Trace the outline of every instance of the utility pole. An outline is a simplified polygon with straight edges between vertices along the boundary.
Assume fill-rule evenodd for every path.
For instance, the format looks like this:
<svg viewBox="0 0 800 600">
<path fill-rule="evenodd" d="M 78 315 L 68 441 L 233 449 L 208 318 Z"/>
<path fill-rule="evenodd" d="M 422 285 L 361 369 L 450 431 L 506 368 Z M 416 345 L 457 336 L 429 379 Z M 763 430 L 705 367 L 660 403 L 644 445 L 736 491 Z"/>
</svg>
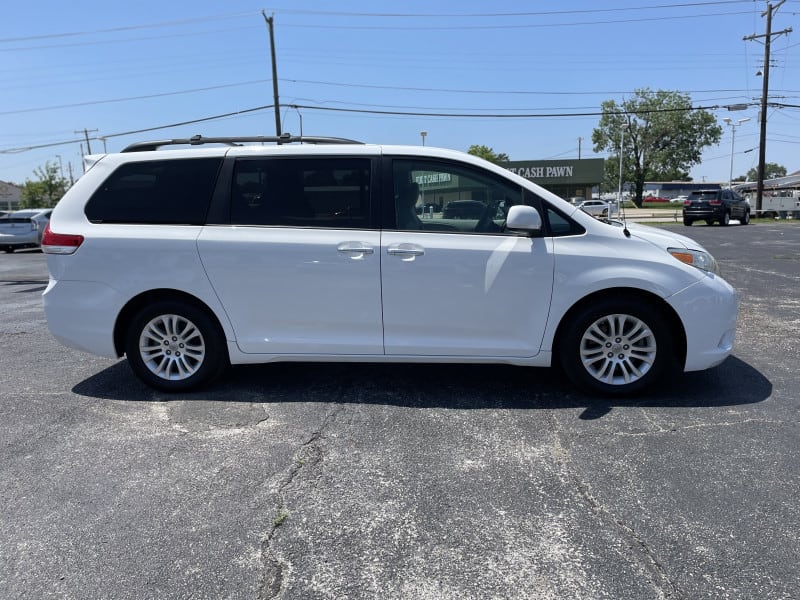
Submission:
<svg viewBox="0 0 800 600">
<path fill-rule="evenodd" d="M 274 100 L 274 107 L 276 127 L 276 137 L 280 138 L 281 134 L 281 128 L 280 111 L 276 59 L 274 36 L 273 17 L 267 17 L 263 9 L 262 14 L 266 22 L 268 28 L 270 39 L 270 46 L 272 73 L 273 90 Z M 281 143 L 279 138 L 278 144 Z"/>
<path fill-rule="evenodd" d="M 87 154 L 91 154 L 92 153 L 88 133 L 91 132 L 97 132 L 98 130 L 99 129 L 95 129 L 89 130 L 85 128 L 82 130 L 74 131 L 74 133 L 83 133 L 85 137 L 87 150 Z"/>
<path fill-rule="evenodd" d="M 763 77 L 760 118 L 760 132 L 759 155 L 757 182 L 756 209 L 758 213 L 762 208 L 762 204 L 766 158 L 767 103 L 769 88 L 770 49 L 772 36 L 787 34 L 793 30 L 788 28 L 778 32 L 772 32 L 772 14 L 787 0 L 781 0 L 776 5 L 768 4 L 767 9 L 761 16 L 767 17 L 765 34 L 747 36 L 742 39 L 746 41 L 751 41 L 760 38 L 764 38 L 765 50 L 764 58 Z"/>
<path fill-rule="evenodd" d="M 578 137 L 578 160 L 582 159 L 581 158 L 581 149 L 582 137 Z"/>
</svg>

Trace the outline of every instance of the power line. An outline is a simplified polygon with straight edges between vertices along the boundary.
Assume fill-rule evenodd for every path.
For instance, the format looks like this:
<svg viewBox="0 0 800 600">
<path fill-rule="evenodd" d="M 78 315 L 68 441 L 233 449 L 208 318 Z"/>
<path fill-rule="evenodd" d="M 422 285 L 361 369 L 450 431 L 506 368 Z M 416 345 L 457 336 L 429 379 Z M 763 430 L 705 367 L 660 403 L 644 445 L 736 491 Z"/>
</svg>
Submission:
<svg viewBox="0 0 800 600">
<path fill-rule="evenodd" d="M 603 96 L 633 94 L 633 90 L 600 91 L 584 92 L 528 90 L 482 90 L 468 89 L 360 84 L 279 78 L 280 82 L 320 85 L 338 87 L 366 89 L 374 89 L 483 95 L 562 96 Z M 258 79 L 225 84 L 150 94 L 47 106 L 1 111 L 0 116 L 37 112 L 61 109 L 116 103 L 196 93 L 252 85 L 270 83 L 272 79 Z M 703 90 L 688 90 L 684 92 L 688 94 L 715 93 L 747 94 L 749 90 L 741 89 L 707 89 Z M 776 92 L 787 93 L 797 93 L 799 90 L 772 90 Z"/>
<path fill-rule="evenodd" d="M 58 109 L 115 103 L 128 101 L 139 100 L 178 95 L 214 90 L 268 82 L 272 80 L 253 80 L 250 81 L 228 84 L 168 92 L 112 99 L 88 101 L 84 102 L 43 107 L 37 107 L 0 112 L 0 116 L 45 111 Z"/>
<path fill-rule="evenodd" d="M 308 110 L 371 114 L 432 117 L 490 118 L 505 119 L 531 118 L 578 117 L 601 116 L 605 114 L 616 114 L 620 115 L 631 114 L 627 111 L 610 111 L 604 112 L 600 111 L 561 113 L 520 113 L 508 114 L 448 113 L 380 110 L 370 109 L 354 109 L 295 104 L 290 104 L 290 108 L 300 108 Z M 676 112 L 688 112 L 696 110 L 714 110 L 726 107 L 719 105 L 710 106 L 666 108 L 660 109 L 647 109 L 632 111 L 636 114 L 642 114 Z"/>
<path fill-rule="evenodd" d="M 299 24 L 285 23 L 283 27 L 298 28 L 348 30 L 389 30 L 422 31 L 518 29 L 534 29 L 554 27 L 568 27 L 588 25 L 618 24 L 742 15 L 752 11 L 728 11 L 723 12 L 635 18 L 614 20 L 574 21 L 555 23 L 507 24 L 489 25 L 464 25 L 442 26 L 431 25 L 419 26 L 389 25 L 383 26 L 326 24 L 322 25 Z M 561 11 L 544 11 L 528 13 L 452 14 L 443 14 L 433 15 L 421 13 L 416 14 L 344 13 L 310 12 L 319 15 L 333 14 L 341 16 L 365 16 L 391 18 L 402 17 L 433 18 L 438 17 L 455 18 L 488 17 L 550 16 L 615 12 L 629 12 L 637 10 L 651 10 L 661 8 L 672 8 L 706 6 L 743 3 L 751 0 L 725 0 L 716 2 L 663 5 L 647 7 L 632 7 L 608 9 Z M 55 39 L 165 27 L 253 15 L 252 11 L 193 19 L 74 32 L 66 32 L 0 39 L 0 43 L 22 42 Z M 196 35 L 209 32 L 195 32 L 191 33 L 96 41 L 0 48 L 0 52 L 5 51 L 18 51 L 97 44 L 122 43 L 182 35 Z M 293 11 L 274 11 L 277 12 L 290 13 Z"/>
<path fill-rule="evenodd" d="M 205 117 L 163 125 L 103 135 L 106 139 L 125 136 L 194 124 L 227 118 L 269 109 L 273 109 L 273 104 L 261 106 Z M 78 143 L 84 141 L 79 138 L 55 142 L 0 150 L 0 154 L 15 154 L 28 151 Z M 90 139 L 100 139 L 96 137 Z"/>
<path fill-rule="evenodd" d="M 617 12 L 629 12 L 647 10 L 700 7 L 748 3 L 752 0 L 714 0 L 707 2 L 696 2 L 613 8 L 604 8 L 573 10 L 563 10 L 519 12 L 465 13 L 379 13 L 336 11 L 321 11 L 271 8 L 267 11 L 287 15 L 291 14 L 352 17 L 391 18 L 491 18 L 585 14 Z M 164 21 L 151 23 L 90 30 L 63 32 L 4 38 L 0 38 L 0 43 L 19 42 L 72 37 L 177 26 L 257 15 L 257 10 L 235 13 L 225 13 L 187 19 Z"/>
<path fill-rule="evenodd" d="M 0 43 L 4 43 L 48 39 L 72 37 L 87 35 L 95 35 L 101 33 L 114 33 L 144 29 L 168 27 L 179 25 L 184 25 L 201 22 L 214 21 L 245 16 L 251 16 L 258 13 L 254 11 L 246 12 L 221 14 L 189 19 L 167 21 L 138 25 L 123 26 L 101 29 L 82 31 L 64 32 L 18 37 L 4 38 L 0 38 Z"/>
<path fill-rule="evenodd" d="M 327 107 L 291 103 L 280 106 L 284 108 L 325 111 L 344 113 L 376 115 L 407 116 L 439 118 L 516 119 L 585 117 L 600 116 L 604 114 L 630 114 L 623 111 L 615 111 L 609 112 L 595 111 L 564 113 L 534 113 L 488 114 L 432 112 L 383 110 Z M 102 137 L 107 139 L 165 129 L 227 118 L 274 108 L 275 104 L 270 104 L 226 113 L 158 126 L 103 135 Z M 637 110 L 634 114 L 643 114 L 677 112 L 689 112 L 697 110 L 717 110 L 727 107 L 720 105 L 701 106 Z M 0 150 L 0 154 L 14 154 L 27 151 L 77 143 L 84 141 L 80 139 L 71 139 L 57 142 Z M 784 105 L 788 107 L 795 107 L 795 105 Z M 752 103 L 747 106 L 756 105 Z M 90 139 L 100 139 L 96 137 Z"/>
<path fill-rule="evenodd" d="M 591 25 L 621 24 L 651 22 L 655 21 L 680 20 L 699 18 L 733 16 L 751 14 L 751 11 L 734 11 L 730 12 L 707 13 L 692 15 L 664 16 L 647 17 L 626 19 L 586 21 L 573 21 L 553 23 L 484 25 L 422 26 L 409 26 L 395 25 L 377 26 L 355 25 L 306 25 L 284 24 L 283 27 L 330 30 L 370 30 L 379 31 L 388 30 L 395 31 L 399 30 L 406 31 L 456 31 L 469 30 L 473 31 L 482 30 L 537 29 L 557 27 L 573 27 Z"/>
<path fill-rule="evenodd" d="M 700 2 L 665 4 L 661 5 L 612 8 L 578 9 L 525 12 L 461 13 L 379 13 L 335 11 L 320 11 L 296 9 L 272 9 L 279 13 L 330 16 L 361 17 L 440 18 L 451 18 L 456 17 L 477 18 L 537 16 L 617 12 L 629 12 L 639 10 L 647 10 L 667 8 L 679 8 L 728 4 L 736 4 L 749 3 L 751 0 L 713 0 L 708 2 Z"/>
</svg>

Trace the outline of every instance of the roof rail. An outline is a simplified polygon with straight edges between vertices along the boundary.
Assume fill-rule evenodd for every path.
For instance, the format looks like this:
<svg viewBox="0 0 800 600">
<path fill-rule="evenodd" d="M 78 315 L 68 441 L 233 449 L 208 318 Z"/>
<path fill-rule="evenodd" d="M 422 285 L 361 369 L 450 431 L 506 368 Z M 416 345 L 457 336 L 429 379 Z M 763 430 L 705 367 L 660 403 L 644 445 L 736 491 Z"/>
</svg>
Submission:
<svg viewBox="0 0 800 600">
<path fill-rule="evenodd" d="M 256 136 L 234 137 L 204 137 L 198 134 L 189 138 L 132 143 L 120 151 L 124 153 L 132 152 L 155 151 L 165 146 L 176 145 L 199 145 L 216 143 L 232 146 L 239 146 L 245 143 L 275 143 L 279 144 L 297 143 L 320 144 L 363 144 L 361 142 L 344 138 L 332 137 L 293 136 L 287 132 L 279 136 Z"/>
</svg>

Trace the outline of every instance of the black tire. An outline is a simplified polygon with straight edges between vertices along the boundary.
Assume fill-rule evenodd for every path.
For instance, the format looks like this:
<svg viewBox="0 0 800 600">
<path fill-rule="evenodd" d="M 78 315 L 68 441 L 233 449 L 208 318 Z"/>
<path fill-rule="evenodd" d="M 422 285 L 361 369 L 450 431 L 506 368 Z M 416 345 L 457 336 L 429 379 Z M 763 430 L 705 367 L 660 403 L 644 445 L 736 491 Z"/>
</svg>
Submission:
<svg viewBox="0 0 800 600">
<path fill-rule="evenodd" d="M 137 377 L 153 388 L 167 392 L 181 392 L 206 385 L 221 374 L 228 364 L 228 358 L 224 335 L 216 321 L 203 309 L 189 303 L 173 300 L 164 300 L 152 304 L 142 309 L 132 320 L 126 336 L 125 347 L 129 365 Z"/>
<path fill-rule="evenodd" d="M 692 226 L 694 220 L 688 219 L 684 217 L 683 222 L 684 225 L 687 226 Z"/>
<path fill-rule="evenodd" d="M 709 219 L 705 220 L 705 221 L 708 226 L 712 226 L 714 223 L 714 221 Z"/>
<path fill-rule="evenodd" d="M 656 308 L 640 300 L 618 297 L 609 297 L 579 309 L 577 313 L 570 315 L 568 325 L 560 335 L 558 353 L 561 366 L 576 386 L 589 393 L 610 396 L 629 395 L 638 392 L 654 383 L 666 373 L 674 369 L 675 362 L 673 337 L 664 314 Z"/>
<path fill-rule="evenodd" d="M 749 225 L 751 216 L 749 210 L 747 210 L 744 215 L 740 222 L 743 225 Z"/>
<path fill-rule="evenodd" d="M 725 211 L 719 222 L 721 226 L 728 226 L 730 221 L 730 213 L 727 211 Z"/>
<path fill-rule="evenodd" d="M 7 253 L 14 253 L 15 248 L 11 246 L 9 246 L 3 249 Z"/>
</svg>

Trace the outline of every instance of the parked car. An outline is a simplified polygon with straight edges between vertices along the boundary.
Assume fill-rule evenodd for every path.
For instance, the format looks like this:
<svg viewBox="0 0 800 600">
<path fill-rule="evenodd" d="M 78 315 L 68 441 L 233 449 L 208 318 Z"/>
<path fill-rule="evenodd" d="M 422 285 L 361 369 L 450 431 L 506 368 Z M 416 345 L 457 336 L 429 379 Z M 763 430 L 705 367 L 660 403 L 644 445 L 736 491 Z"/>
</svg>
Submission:
<svg viewBox="0 0 800 600">
<path fill-rule="evenodd" d="M 751 209 L 750 205 L 743 197 L 731 190 L 712 189 L 714 190 L 702 190 L 691 192 L 683 205 L 683 221 L 685 226 L 691 226 L 695 221 L 704 220 L 709 226 L 716 222 L 727 227 L 731 219 L 738 219 L 742 225 L 747 225 L 750 221 Z"/>
<path fill-rule="evenodd" d="M 24 209 L 0 216 L 0 248 L 9 254 L 19 249 L 39 247 L 45 226 L 49 219 L 53 209 Z"/>
<path fill-rule="evenodd" d="M 472 200 L 456 200 L 449 203 L 444 207 L 443 214 L 443 218 L 468 219 L 478 219 L 483 215 L 486 210 L 486 203 Z"/>
<path fill-rule="evenodd" d="M 577 207 L 590 215 L 606 217 L 615 214 L 617 210 L 616 203 L 611 203 L 600 200 L 586 200 L 578 204 Z"/>
<path fill-rule="evenodd" d="M 429 147 L 368 145 L 322 138 L 301 138 L 316 144 L 292 144 L 297 138 L 200 138 L 136 144 L 119 153 L 89 158 L 90 167 L 57 205 L 42 240 L 51 279 L 42 297 L 49 329 L 64 345 L 110 358 L 125 355 L 134 373 L 150 386 L 163 391 L 183 391 L 209 383 L 230 364 L 282 361 L 347 361 L 441 363 L 501 363 L 533 367 L 559 363 L 579 388 L 595 394 L 634 394 L 677 370 L 696 371 L 716 366 L 732 352 L 736 328 L 737 294 L 721 276 L 714 258 L 696 242 L 673 232 L 640 225 L 599 221 L 537 185 L 501 167 L 467 154 Z M 418 219 L 414 213 L 419 181 L 432 182 L 444 198 L 468 190 L 486 202 L 480 219 L 450 219 L 442 229 L 428 227 L 444 218 Z"/>
<path fill-rule="evenodd" d="M 670 203 L 679 204 L 683 204 L 688 198 L 688 196 L 684 195 L 680 195 L 670 199 Z"/>
</svg>

